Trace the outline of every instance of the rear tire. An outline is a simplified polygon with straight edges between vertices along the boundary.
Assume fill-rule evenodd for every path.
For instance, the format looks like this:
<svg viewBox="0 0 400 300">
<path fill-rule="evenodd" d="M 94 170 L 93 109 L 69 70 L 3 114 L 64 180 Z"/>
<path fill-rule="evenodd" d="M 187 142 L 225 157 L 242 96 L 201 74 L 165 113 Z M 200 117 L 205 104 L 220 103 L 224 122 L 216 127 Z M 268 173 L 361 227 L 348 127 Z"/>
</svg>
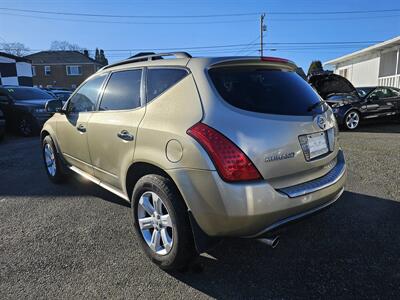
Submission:
<svg viewBox="0 0 400 300">
<path fill-rule="evenodd" d="M 43 140 L 42 145 L 42 152 L 45 170 L 47 175 L 52 182 L 57 184 L 64 182 L 66 178 L 66 174 L 64 172 L 64 167 L 58 155 L 56 148 L 52 139 L 48 134 Z"/>
<path fill-rule="evenodd" d="M 132 197 L 132 212 L 135 231 L 142 249 L 149 258 L 162 269 L 169 270 L 184 268 L 197 256 L 192 232 L 186 206 L 181 195 L 171 180 L 163 176 L 151 174 L 141 178 L 135 185 Z"/>
</svg>

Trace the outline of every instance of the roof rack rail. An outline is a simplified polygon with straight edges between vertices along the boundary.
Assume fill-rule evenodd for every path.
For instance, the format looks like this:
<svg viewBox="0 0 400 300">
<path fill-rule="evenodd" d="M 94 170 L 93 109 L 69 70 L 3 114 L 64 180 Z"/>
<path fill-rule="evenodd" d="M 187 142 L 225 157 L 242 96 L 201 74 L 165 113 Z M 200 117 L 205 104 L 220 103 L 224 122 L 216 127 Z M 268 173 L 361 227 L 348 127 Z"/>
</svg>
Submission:
<svg viewBox="0 0 400 300">
<path fill-rule="evenodd" d="M 146 55 L 141 55 L 132 57 L 106 66 L 105 66 L 99 70 L 102 70 L 107 69 L 112 67 L 126 64 L 135 62 L 148 60 L 148 61 L 160 59 L 165 56 L 175 56 L 175 58 L 190 58 L 192 57 L 189 53 L 185 52 L 169 52 L 167 53 L 157 53 Z"/>
</svg>

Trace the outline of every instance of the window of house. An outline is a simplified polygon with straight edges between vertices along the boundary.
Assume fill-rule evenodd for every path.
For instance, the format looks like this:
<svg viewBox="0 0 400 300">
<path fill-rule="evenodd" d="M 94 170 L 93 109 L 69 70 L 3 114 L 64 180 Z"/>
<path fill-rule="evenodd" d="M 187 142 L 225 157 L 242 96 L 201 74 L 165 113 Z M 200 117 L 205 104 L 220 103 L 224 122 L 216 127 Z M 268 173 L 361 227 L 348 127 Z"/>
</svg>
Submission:
<svg viewBox="0 0 400 300">
<path fill-rule="evenodd" d="M 147 78 L 147 100 L 150 101 L 174 85 L 186 76 L 189 73 L 183 69 L 161 68 L 157 69 L 150 68 L 152 69 L 148 69 Z"/>
<path fill-rule="evenodd" d="M 395 51 L 385 52 L 387 53 L 382 53 L 380 57 L 379 76 L 380 77 L 390 76 L 395 75 L 396 71 L 397 54 L 397 50 L 393 50 Z"/>
<path fill-rule="evenodd" d="M 82 75 L 82 73 L 81 66 L 75 65 L 71 65 L 73 66 L 66 66 L 66 72 L 68 76 L 77 76 Z"/>
<path fill-rule="evenodd" d="M 82 86 L 79 89 L 70 99 L 67 110 L 71 113 L 76 113 L 93 111 L 95 109 L 98 96 L 104 80 L 106 76 L 104 74 L 93 78 L 89 80 Z"/>
<path fill-rule="evenodd" d="M 44 70 L 45 76 L 50 76 L 51 74 L 51 67 L 49 66 L 44 66 Z"/>
<path fill-rule="evenodd" d="M 36 67 L 34 66 L 32 66 L 32 76 L 36 76 Z"/>
<path fill-rule="evenodd" d="M 100 111 L 113 110 L 125 110 L 137 108 L 141 106 L 140 96 L 141 82 L 142 70 L 138 69 L 136 70 L 132 70 L 116 72 L 112 74 L 105 88 L 100 105 Z"/>
</svg>

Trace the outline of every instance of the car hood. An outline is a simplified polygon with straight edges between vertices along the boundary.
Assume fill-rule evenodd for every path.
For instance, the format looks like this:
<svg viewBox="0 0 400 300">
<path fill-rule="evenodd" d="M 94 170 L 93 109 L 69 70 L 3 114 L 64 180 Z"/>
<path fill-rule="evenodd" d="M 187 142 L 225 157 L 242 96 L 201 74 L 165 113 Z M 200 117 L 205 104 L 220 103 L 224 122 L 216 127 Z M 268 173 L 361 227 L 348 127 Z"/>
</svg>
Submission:
<svg viewBox="0 0 400 300">
<path fill-rule="evenodd" d="M 16 100 L 15 103 L 14 101 L 15 105 L 22 106 L 36 107 L 40 107 L 44 108 L 48 100 L 49 101 L 53 99 L 31 99 L 29 100 Z"/>
<path fill-rule="evenodd" d="M 328 95 L 335 94 L 340 94 L 353 93 L 357 94 L 355 87 L 345 78 L 336 74 L 317 74 L 319 75 L 314 75 L 309 78 L 309 82 L 319 94 L 323 99 L 326 99 Z"/>
</svg>

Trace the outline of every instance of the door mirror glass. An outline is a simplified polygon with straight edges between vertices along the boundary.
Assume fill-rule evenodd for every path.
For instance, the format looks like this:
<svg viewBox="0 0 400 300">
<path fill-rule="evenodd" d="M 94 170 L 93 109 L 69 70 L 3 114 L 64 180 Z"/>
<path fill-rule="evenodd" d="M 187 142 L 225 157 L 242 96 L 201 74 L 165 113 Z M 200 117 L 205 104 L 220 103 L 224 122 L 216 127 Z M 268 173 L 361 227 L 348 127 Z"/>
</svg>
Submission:
<svg viewBox="0 0 400 300">
<path fill-rule="evenodd" d="M 379 100 L 379 97 L 376 95 L 372 95 L 368 97 L 368 101 L 371 102 L 373 102 Z"/>
<path fill-rule="evenodd" d="M 45 108 L 47 112 L 52 113 L 61 112 L 62 110 L 63 104 L 61 100 L 57 99 L 55 100 L 50 100 L 46 102 Z"/>
</svg>

